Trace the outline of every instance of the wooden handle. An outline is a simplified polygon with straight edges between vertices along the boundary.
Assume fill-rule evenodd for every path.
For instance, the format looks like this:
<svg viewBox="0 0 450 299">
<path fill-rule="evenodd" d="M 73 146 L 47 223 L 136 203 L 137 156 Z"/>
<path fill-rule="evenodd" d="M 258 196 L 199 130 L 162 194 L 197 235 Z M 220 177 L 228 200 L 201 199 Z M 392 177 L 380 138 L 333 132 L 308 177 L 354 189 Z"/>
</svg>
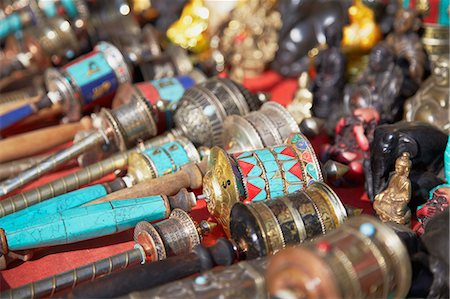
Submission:
<svg viewBox="0 0 450 299">
<path fill-rule="evenodd" d="M 163 194 L 168 196 L 172 196 L 178 193 L 183 188 L 188 188 L 195 189 L 201 187 L 202 178 L 204 173 L 202 168 L 204 163 L 189 163 L 181 170 L 177 172 L 153 179 L 146 180 L 129 188 L 120 190 L 98 199 L 85 205 L 89 205 L 104 202 L 132 198 L 136 198 L 157 195 Z"/>
<path fill-rule="evenodd" d="M 41 129 L 7 138 L 4 140 L 0 141 L 0 163 L 31 156 L 51 149 L 51 148 L 72 140 L 77 132 L 81 130 L 85 130 L 91 128 L 91 121 L 89 117 L 85 117 L 80 122 L 67 124 L 63 124 L 56 126 Z"/>
</svg>

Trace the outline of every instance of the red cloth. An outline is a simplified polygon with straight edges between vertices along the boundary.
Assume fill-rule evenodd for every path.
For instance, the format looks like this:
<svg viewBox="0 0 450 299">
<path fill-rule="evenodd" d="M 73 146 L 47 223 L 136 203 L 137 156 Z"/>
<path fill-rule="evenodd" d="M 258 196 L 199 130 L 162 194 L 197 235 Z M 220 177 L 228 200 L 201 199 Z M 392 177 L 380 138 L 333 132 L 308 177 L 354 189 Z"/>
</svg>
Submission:
<svg viewBox="0 0 450 299">
<path fill-rule="evenodd" d="M 9 265 L 9 269 L 0 272 L 0 290 L 4 290 L 17 287 L 74 268 L 133 248 L 132 229 L 119 234 L 67 245 L 41 249 L 35 252 L 33 259 L 27 262 L 15 262 Z M 295 92 L 297 85 L 297 81 L 293 79 L 281 80 L 279 76 L 272 72 L 268 72 L 261 77 L 247 80 L 243 83 L 252 91 L 266 91 L 271 93 L 272 99 L 284 105 L 288 104 Z M 344 203 L 364 210 L 364 213 L 373 214 L 370 202 L 360 199 L 365 198 L 363 186 L 351 188 L 334 188 Z M 77 170 L 77 168 L 71 168 L 52 173 L 45 176 L 19 191 L 27 190 Z M 200 221 L 209 217 L 205 202 L 201 199 L 191 213 L 194 219 Z M 210 246 L 217 238 L 224 235 L 222 230 L 218 226 L 212 234 L 204 238 L 203 243 Z M 321 135 L 311 140 L 314 148 L 318 152 L 320 145 L 327 141 L 327 136 Z M 113 179 L 112 174 L 100 181 Z"/>
</svg>

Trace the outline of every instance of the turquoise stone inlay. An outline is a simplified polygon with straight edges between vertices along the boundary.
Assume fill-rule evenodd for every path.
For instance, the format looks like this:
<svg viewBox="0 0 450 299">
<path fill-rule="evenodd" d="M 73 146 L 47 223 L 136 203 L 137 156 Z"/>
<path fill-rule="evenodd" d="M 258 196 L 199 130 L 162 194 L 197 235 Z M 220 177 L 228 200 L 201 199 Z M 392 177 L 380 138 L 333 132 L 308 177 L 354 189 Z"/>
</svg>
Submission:
<svg viewBox="0 0 450 299">
<path fill-rule="evenodd" d="M 306 167 L 307 172 L 313 177 L 314 181 L 317 181 L 318 180 L 318 176 L 316 168 L 313 163 L 308 163 Z"/>
<path fill-rule="evenodd" d="M 11 214 L 5 216 L 0 219 L 0 227 L 8 231 L 23 229 L 28 226 L 36 219 L 44 217 L 55 213 L 59 213 L 72 208 L 77 207 L 86 203 L 107 195 L 107 191 L 102 184 L 95 185 L 80 189 L 64 194 L 55 197 L 48 200 Z"/>
<path fill-rule="evenodd" d="M 175 142 L 163 144 L 162 147 L 170 156 L 176 167 L 175 171 L 179 171 L 180 167 L 190 162 L 189 158 L 188 153 L 181 143 L 177 142 L 179 141 L 173 141 Z"/>
<path fill-rule="evenodd" d="M 62 212 L 49 215 L 44 218 L 37 219 L 31 223 L 24 229 L 11 232 L 6 230 L 7 243 L 10 250 L 18 250 L 72 243 L 75 242 L 103 236 L 119 232 L 133 227 L 140 221 L 155 221 L 165 218 L 166 214 L 166 206 L 164 200 L 161 196 L 151 196 L 142 198 L 130 199 L 101 203 L 89 206 L 84 206 L 70 209 Z"/>
<path fill-rule="evenodd" d="M 261 189 L 261 191 L 254 196 L 253 201 L 256 201 L 263 200 L 267 199 L 267 194 L 265 190 L 265 180 L 260 177 L 248 177 L 248 183 Z"/>
<path fill-rule="evenodd" d="M 152 83 L 157 90 L 161 99 L 161 100 L 169 102 L 171 104 L 178 102 L 181 98 L 185 91 L 185 88 L 176 77 L 172 78 L 164 78 L 156 80 L 151 80 L 150 83 Z"/>
<path fill-rule="evenodd" d="M 179 170 L 184 165 L 190 162 L 188 154 L 186 150 L 181 143 L 177 141 L 172 141 L 174 142 L 169 142 L 157 147 L 153 147 L 143 152 L 152 162 L 152 163 L 156 169 L 156 174 L 158 177 L 166 174 L 175 172 Z"/>
<path fill-rule="evenodd" d="M 290 172 L 289 172 L 292 167 L 299 162 L 296 160 L 293 160 L 289 161 L 282 163 L 282 169 L 283 169 L 286 181 L 290 183 L 295 183 L 302 182 L 302 180 L 297 176 Z"/>
<path fill-rule="evenodd" d="M 270 198 L 276 197 L 284 194 L 283 189 L 283 180 L 281 176 L 280 168 L 273 153 L 268 149 L 264 149 L 262 150 L 258 150 L 253 153 L 259 158 L 259 160 L 263 165 L 264 171 L 265 169 L 265 174 L 267 181 Z"/>
</svg>

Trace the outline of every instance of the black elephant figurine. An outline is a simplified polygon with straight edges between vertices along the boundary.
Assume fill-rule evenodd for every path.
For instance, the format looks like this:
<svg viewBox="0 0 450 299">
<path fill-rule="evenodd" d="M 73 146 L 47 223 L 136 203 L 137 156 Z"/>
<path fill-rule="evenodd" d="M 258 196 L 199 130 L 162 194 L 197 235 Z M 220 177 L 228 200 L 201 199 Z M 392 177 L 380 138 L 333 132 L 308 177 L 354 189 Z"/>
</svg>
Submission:
<svg viewBox="0 0 450 299">
<path fill-rule="evenodd" d="M 303 72 L 308 70 L 309 64 L 308 52 L 315 47 L 322 43 L 325 43 L 325 36 L 324 31 L 327 26 L 331 24 L 341 29 L 344 25 L 348 23 L 348 14 L 347 10 L 353 1 L 345 0 L 280 0 L 278 3 L 278 9 L 281 14 L 283 25 L 279 32 L 279 48 L 276 56 L 271 66 L 284 76 L 298 76 Z"/>
<path fill-rule="evenodd" d="M 420 202 L 424 202 L 428 196 L 428 192 L 434 187 L 445 182 L 438 175 L 443 166 L 444 154 L 448 138 L 447 134 L 435 127 L 429 124 L 417 122 L 400 122 L 390 125 L 388 124 L 379 126 L 375 129 L 373 141 L 370 146 L 370 160 L 364 160 L 365 186 L 368 197 L 373 201 L 375 196 L 386 188 L 390 172 L 394 170 L 395 160 L 404 152 L 409 152 L 412 165 L 410 176 L 412 190 L 411 199 L 411 205 L 413 206 Z"/>
</svg>

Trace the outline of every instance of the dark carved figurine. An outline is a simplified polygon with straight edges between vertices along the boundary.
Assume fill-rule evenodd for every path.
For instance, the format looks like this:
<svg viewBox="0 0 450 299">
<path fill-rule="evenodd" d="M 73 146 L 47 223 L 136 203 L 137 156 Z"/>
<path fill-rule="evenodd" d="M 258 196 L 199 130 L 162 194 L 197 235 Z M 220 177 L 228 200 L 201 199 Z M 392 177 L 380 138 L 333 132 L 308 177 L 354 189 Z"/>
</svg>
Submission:
<svg viewBox="0 0 450 299">
<path fill-rule="evenodd" d="M 354 111 L 352 115 L 341 118 L 336 125 L 335 133 L 336 133 L 333 145 L 328 144 L 324 145 L 321 151 L 321 157 L 323 162 L 330 159 L 347 165 L 349 168 L 348 172 L 339 180 L 333 183 L 336 185 L 347 184 L 361 184 L 364 182 L 363 161 L 370 157 L 369 150 L 369 145 L 373 138 L 374 131 L 379 121 L 379 114 L 374 108 L 359 108 Z"/>
<path fill-rule="evenodd" d="M 308 54 L 309 51 L 320 44 L 325 44 L 325 36 L 324 31 L 326 26 L 333 23 L 340 31 L 344 25 L 348 23 L 348 15 L 347 10 L 353 1 L 341 0 L 280 0 L 278 3 L 278 9 L 281 14 L 283 25 L 279 32 L 279 48 L 271 67 L 285 76 L 298 76 L 303 72 L 308 70 L 310 61 Z"/>
<path fill-rule="evenodd" d="M 411 92 L 411 94 L 405 94 L 405 96 L 411 96 L 418 88 L 423 79 L 427 57 L 422 43 L 417 32 L 418 32 L 421 27 L 421 21 L 416 11 L 407 9 L 401 9 L 397 11 L 394 23 L 394 32 L 390 33 L 386 38 L 386 42 L 393 50 L 399 64 L 406 69 L 405 74 L 407 78 L 412 79 L 410 83 L 412 86 L 405 91 Z"/>
<path fill-rule="evenodd" d="M 363 0 L 363 3 L 369 7 L 374 11 L 376 20 L 384 36 L 391 32 L 393 29 L 395 17 L 397 11 L 400 5 L 401 4 L 397 1 L 373 0 Z"/>
<path fill-rule="evenodd" d="M 370 160 L 364 161 L 365 183 L 365 188 L 368 196 L 373 201 L 375 194 L 379 193 L 386 188 L 387 183 L 390 171 L 394 168 L 395 160 L 402 153 L 407 151 L 410 155 L 412 165 L 410 175 L 412 193 L 411 202 L 415 205 L 422 203 L 428 198 L 428 192 L 434 187 L 445 182 L 437 176 L 439 172 L 443 167 L 444 153 L 447 142 L 447 135 L 437 128 L 429 124 L 416 122 L 412 123 L 404 122 L 399 122 L 395 124 L 378 126 L 375 130 L 374 137 L 370 147 Z"/>
<path fill-rule="evenodd" d="M 313 94 L 313 104 L 312 109 L 315 116 L 321 118 L 328 118 L 333 110 L 334 111 L 340 106 L 342 99 L 342 92 L 344 88 L 345 82 L 346 60 L 344 55 L 341 51 L 340 46 L 342 39 L 342 28 L 334 24 L 326 26 L 324 32 L 327 44 L 327 48 L 319 52 L 318 56 L 315 59 L 316 76 L 313 82 L 312 92 Z"/>
<path fill-rule="evenodd" d="M 361 75 L 357 82 L 353 85 L 348 86 L 345 93 L 344 102 L 345 108 L 348 113 L 358 108 L 365 107 L 373 107 L 379 112 L 382 123 L 391 122 L 401 118 L 403 105 L 403 101 L 399 100 L 401 93 L 401 89 L 404 79 L 401 68 L 396 65 L 394 53 L 388 45 L 382 42 L 376 45 L 372 50 L 370 54 L 369 63 L 367 68 Z"/>
<path fill-rule="evenodd" d="M 419 261 L 432 275 L 432 282 L 427 295 L 427 298 L 448 298 L 449 294 L 450 281 L 449 278 L 449 209 L 448 209 L 432 218 L 425 226 L 425 232 L 421 237 L 421 242 L 425 249 L 414 256 L 414 259 Z"/>
</svg>

